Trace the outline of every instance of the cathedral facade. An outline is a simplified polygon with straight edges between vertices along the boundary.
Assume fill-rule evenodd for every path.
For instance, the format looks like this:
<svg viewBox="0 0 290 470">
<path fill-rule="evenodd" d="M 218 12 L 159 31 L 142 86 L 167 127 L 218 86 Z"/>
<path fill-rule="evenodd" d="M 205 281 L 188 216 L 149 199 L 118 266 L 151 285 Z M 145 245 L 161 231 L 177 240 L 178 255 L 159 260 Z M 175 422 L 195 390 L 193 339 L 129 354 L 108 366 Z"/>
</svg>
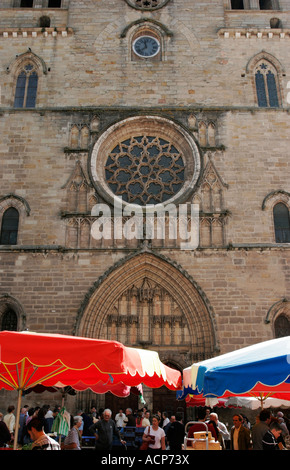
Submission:
<svg viewBox="0 0 290 470">
<path fill-rule="evenodd" d="M 290 334 L 290 159 L 290 56 L 290 0 L 220 0 L 216 1 L 174 0 L 2 0 L 0 8 L 0 157 L 1 161 L 0 214 L 1 239 L 0 328 L 64 334 L 116 340 L 128 346 L 156 350 L 164 363 L 181 370 L 193 362 L 272 338 Z M 153 408 L 176 406 L 163 390 L 144 390 L 145 401 Z M 82 399 L 100 406 L 116 404 L 111 397 L 84 395 Z M 4 393 L 1 403 L 8 402 Z"/>
</svg>

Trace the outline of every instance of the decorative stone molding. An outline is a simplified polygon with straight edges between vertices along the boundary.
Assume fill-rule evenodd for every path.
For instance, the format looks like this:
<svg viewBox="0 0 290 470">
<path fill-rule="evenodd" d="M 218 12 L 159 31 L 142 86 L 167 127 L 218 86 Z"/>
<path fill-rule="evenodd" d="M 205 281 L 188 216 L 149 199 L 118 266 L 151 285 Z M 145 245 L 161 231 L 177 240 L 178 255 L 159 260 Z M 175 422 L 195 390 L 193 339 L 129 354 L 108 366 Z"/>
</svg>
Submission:
<svg viewBox="0 0 290 470">
<path fill-rule="evenodd" d="M 0 28 L 0 38 L 29 38 L 33 37 L 34 38 L 38 37 L 45 38 L 58 38 L 62 37 L 63 38 L 74 35 L 73 28 L 55 28 L 17 28 L 17 31 L 13 28 Z"/>
<path fill-rule="evenodd" d="M 218 36 L 225 39 L 248 39 L 252 38 L 265 39 L 278 39 L 276 38 L 285 39 L 290 39 L 290 29 L 277 29 L 265 28 L 261 29 L 251 28 L 222 28 L 218 30 Z"/>
</svg>

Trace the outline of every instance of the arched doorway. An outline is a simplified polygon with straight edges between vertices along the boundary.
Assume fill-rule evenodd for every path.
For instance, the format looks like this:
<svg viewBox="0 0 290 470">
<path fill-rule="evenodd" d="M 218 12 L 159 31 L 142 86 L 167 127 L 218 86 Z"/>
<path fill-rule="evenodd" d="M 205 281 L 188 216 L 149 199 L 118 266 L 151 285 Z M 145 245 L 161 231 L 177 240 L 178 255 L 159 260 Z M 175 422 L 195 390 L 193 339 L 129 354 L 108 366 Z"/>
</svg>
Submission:
<svg viewBox="0 0 290 470">
<path fill-rule="evenodd" d="M 126 258 L 111 269 L 96 282 L 82 306 L 76 327 L 76 334 L 81 336 L 117 340 L 128 346 L 149 349 L 157 351 L 162 362 L 173 365 L 180 370 L 196 361 L 212 356 L 216 352 L 217 346 L 215 322 L 213 312 L 205 295 L 195 281 L 175 263 L 161 255 L 157 255 L 149 250 L 145 250 L 139 253 Z M 145 389 L 144 398 L 150 409 L 154 409 L 164 403 L 175 412 L 180 403 L 175 402 L 175 392 L 151 390 L 151 394 Z M 110 399 L 106 398 L 106 405 Z"/>
</svg>

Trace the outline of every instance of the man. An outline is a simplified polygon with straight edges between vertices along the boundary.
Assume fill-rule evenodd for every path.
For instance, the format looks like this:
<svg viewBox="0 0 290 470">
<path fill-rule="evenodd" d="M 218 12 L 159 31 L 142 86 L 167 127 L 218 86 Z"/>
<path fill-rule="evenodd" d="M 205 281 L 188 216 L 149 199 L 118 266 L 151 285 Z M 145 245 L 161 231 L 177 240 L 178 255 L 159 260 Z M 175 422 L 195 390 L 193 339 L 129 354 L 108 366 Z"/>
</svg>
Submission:
<svg viewBox="0 0 290 470">
<path fill-rule="evenodd" d="M 162 423 L 162 428 L 164 429 L 170 422 L 169 417 L 168 419 L 168 414 L 167 412 L 163 412 L 162 415 L 163 422 Z"/>
<path fill-rule="evenodd" d="M 124 420 L 126 417 L 127 416 L 123 413 L 123 409 L 119 409 L 119 413 L 116 414 L 115 419 L 116 424 L 118 428 L 122 428 L 124 425 Z"/>
<path fill-rule="evenodd" d="M 144 417 L 142 421 L 142 427 L 145 427 L 150 426 L 151 422 L 150 424 L 150 411 L 146 411 Z"/>
<path fill-rule="evenodd" d="M 33 442 L 32 446 L 32 450 L 60 450 L 60 446 L 59 443 L 46 434 L 43 429 L 44 425 L 44 416 L 42 420 L 40 417 L 34 417 L 27 425 L 27 430 L 31 439 Z"/>
<path fill-rule="evenodd" d="M 269 427 L 271 419 L 271 414 L 269 410 L 262 410 L 259 415 L 258 420 L 258 422 L 253 426 L 252 430 L 252 434 L 253 450 L 263 450 L 263 448 L 262 439 L 269 429 Z"/>
<path fill-rule="evenodd" d="M 169 422 L 164 426 L 163 424 L 163 428 L 164 430 L 166 436 L 168 431 L 168 430 L 172 423 L 174 423 L 176 421 L 176 417 L 175 415 L 171 415 Z"/>
<path fill-rule="evenodd" d="M 131 408 L 127 408 L 125 411 L 126 417 L 124 421 L 124 425 L 125 423 L 128 428 L 128 426 L 135 427 L 136 425 L 136 420 L 133 415 L 132 413 L 132 409 Z"/>
<path fill-rule="evenodd" d="M 218 439 L 224 449 L 229 447 L 230 435 L 227 429 L 226 425 L 218 420 L 218 416 L 217 414 L 212 412 L 209 416 L 209 420 L 215 422 L 221 437 L 221 440 L 220 438 Z"/>
<path fill-rule="evenodd" d="M 167 430 L 167 434 L 166 437 L 169 447 L 170 451 L 177 453 L 181 451 L 182 449 L 182 444 L 184 443 L 185 431 L 185 427 L 183 423 L 182 422 L 182 417 L 181 413 L 176 413 L 175 420 L 171 422 Z"/>
<path fill-rule="evenodd" d="M 125 441 L 121 440 L 119 431 L 114 420 L 111 419 L 112 413 L 110 409 L 105 409 L 103 413 L 103 419 L 101 419 L 92 425 L 90 428 L 91 433 L 96 437 L 95 449 L 98 451 L 109 451 L 112 449 L 113 439 L 114 434 L 119 439 L 122 444 L 125 444 Z"/>
<path fill-rule="evenodd" d="M 243 417 L 240 415 L 234 415 L 233 418 L 233 423 L 234 425 L 231 430 L 231 450 L 249 450 L 251 447 L 251 440 L 250 431 L 244 426 L 243 425 Z"/>
<path fill-rule="evenodd" d="M 263 450 L 280 450 L 280 447 L 277 441 L 281 435 L 282 431 L 281 427 L 280 427 L 279 423 L 275 422 L 274 422 L 270 424 L 270 428 L 269 429 L 264 436 L 262 440 L 262 444 Z"/>
</svg>

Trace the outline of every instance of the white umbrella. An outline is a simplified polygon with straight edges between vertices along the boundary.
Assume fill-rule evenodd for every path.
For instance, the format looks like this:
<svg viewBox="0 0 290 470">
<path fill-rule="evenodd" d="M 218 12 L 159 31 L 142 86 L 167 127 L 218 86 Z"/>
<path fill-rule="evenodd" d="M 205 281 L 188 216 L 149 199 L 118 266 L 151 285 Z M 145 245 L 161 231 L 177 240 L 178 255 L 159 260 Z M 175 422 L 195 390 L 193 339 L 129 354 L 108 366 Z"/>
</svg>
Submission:
<svg viewBox="0 0 290 470">
<path fill-rule="evenodd" d="M 225 404 L 226 407 L 232 406 L 235 407 L 244 407 L 253 410 L 260 408 L 278 408 L 285 409 L 290 408 L 290 401 L 270 397 L 265 399 L 257 397 L 245 397 L 233 396 L 229 397 Z"/>
</svg>

